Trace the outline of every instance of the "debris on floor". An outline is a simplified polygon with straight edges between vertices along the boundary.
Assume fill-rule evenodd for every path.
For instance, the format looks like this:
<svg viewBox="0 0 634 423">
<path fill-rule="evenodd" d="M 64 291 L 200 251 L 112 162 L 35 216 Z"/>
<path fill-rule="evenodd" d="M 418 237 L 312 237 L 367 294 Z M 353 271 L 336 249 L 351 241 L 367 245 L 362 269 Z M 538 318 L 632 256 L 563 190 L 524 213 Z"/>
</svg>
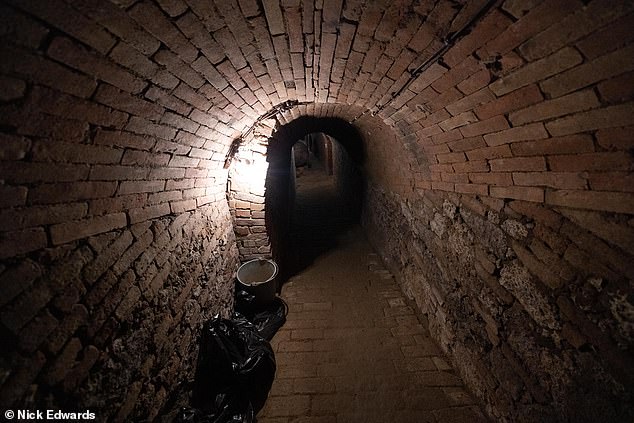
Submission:
<svg viewBox="0 0 634 423">
<path fill-rule="evenodd" d="M 264 309 L 254 307 L 254 296 L 245 291 L 237 290 L 236 294 L 235 311 L 230 320 L 216 317 L 207 322 L 203 328 L 192 398 L 192 408 L 182 408 L 176 418 L 175 423 L 255 423 L 257 414 L 265 404 L 275 376 L 276 366 L 273 350 L 269 342 L 286 320 L 287 308 L 286 303 L 278 297 Z"/>
</svg>

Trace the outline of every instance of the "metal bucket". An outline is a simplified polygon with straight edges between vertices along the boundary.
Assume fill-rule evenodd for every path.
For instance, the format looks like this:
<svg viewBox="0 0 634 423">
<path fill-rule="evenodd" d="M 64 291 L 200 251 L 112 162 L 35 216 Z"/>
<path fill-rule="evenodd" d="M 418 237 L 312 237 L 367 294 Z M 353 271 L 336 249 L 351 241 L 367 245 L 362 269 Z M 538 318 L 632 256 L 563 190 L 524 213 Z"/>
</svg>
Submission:
<svg viewBox="0 0 634 423">
<path fill-rule="evenodd" d="M 254 259 L 244 263 L 238 268 L 237 275 L 237 279 L 240 285 L 248 292 L 255 296 L 255 301 L 254 305 L 258 308 L 263 308 L 272 303 L 275 298 L 276 292 L 276 277 L 278 273 L 278 266 L 273 260 L 265 259 Z"/>
</svg>

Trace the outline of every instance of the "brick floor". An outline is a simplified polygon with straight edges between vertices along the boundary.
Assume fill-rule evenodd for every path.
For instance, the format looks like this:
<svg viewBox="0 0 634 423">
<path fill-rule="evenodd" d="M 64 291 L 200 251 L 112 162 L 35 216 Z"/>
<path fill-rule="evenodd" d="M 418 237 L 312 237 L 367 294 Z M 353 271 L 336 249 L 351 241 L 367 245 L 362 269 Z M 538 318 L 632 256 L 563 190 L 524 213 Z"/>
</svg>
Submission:
<svg viewBox="0 0 634 423">
<path fill-rule="evenodd" d="M 385 269 L 371 248 L 359 226 L 354 226 L 338 237 L 337 247 L 321 254 L 309 266 L 289 280 L 282 289 L 282 296 L 289 304 L 288 321 L 272 340 L 277 362 L 277 374 L 267 402 L 257 419 L 261 423 L 334 423 L 375 422 L 379 423 L 472 422 L 486 421 L 480 409 L 430 337 L 424 319 L 417 315 L 389 272 Z"/>
</svg>

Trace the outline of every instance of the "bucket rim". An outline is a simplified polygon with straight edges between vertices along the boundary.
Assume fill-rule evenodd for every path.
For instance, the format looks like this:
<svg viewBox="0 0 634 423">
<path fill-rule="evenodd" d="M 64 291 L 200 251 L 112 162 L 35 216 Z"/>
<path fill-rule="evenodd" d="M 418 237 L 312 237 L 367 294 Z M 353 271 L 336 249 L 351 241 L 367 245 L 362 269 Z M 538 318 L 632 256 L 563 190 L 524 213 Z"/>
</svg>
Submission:
<svg viewBox="0 0 634 423">
<path fill-rule="evenodd" d="M 268 283 L 275 279 L 278 273 L 279 268 L 277 264 L 274 260 L 270 259 L 262 258 L 256 258 L 247 261 L 241 264 L 236 272 L 236 278 L 242 285 L 249 286 L 257 286 Z M 250 283 L 244 282 L 240 279 L 240 269 L 250 263 L 255 262 L 261 262 L 263 261 L 268 262 L 272 264 L 274 269 L 272 274 L 267 280 Z"/>
</svg>

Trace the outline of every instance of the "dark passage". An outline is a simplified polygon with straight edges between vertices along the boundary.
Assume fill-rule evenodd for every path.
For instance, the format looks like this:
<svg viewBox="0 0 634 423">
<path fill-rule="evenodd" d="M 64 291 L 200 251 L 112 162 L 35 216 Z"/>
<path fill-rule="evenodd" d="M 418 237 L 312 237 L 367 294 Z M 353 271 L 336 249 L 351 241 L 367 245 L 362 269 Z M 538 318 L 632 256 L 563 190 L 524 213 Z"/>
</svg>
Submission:
<svg viewBox="0 0 634 423">
<path fill-rule="evenodd" d="M 334 176 L 327 174 L 323 163 L 313 157 L 310 164 L 296 180 L 296 197 L 291 219 L 289 250 L 293 274 L 305 269 L 321 254 L 335 247 L 337 243 L 337 237 L 347 228 L 358 221 L 358 216 L 356 216 L 347 209 L 345 199 L 337 189 Z"/>
<path fill-rule="evenodd" d="M 348 152 L 346 147 L 333 138 L 322 133 L 312 133 L 294 144 L 294 148 L 270 150 L 269 154 L 273 157 L 267 181 L 267 208 L 271 211 L 268 217 L 267 228 L 272 239 L 273 253 L 281 268 L 280 287 L 289 278 L 307 268 L 322 254 L 337 246 L 339 235 L 352 226 L 359 223 L 363 190 L 363 176 L 357 158 Z"/>
</svg>

